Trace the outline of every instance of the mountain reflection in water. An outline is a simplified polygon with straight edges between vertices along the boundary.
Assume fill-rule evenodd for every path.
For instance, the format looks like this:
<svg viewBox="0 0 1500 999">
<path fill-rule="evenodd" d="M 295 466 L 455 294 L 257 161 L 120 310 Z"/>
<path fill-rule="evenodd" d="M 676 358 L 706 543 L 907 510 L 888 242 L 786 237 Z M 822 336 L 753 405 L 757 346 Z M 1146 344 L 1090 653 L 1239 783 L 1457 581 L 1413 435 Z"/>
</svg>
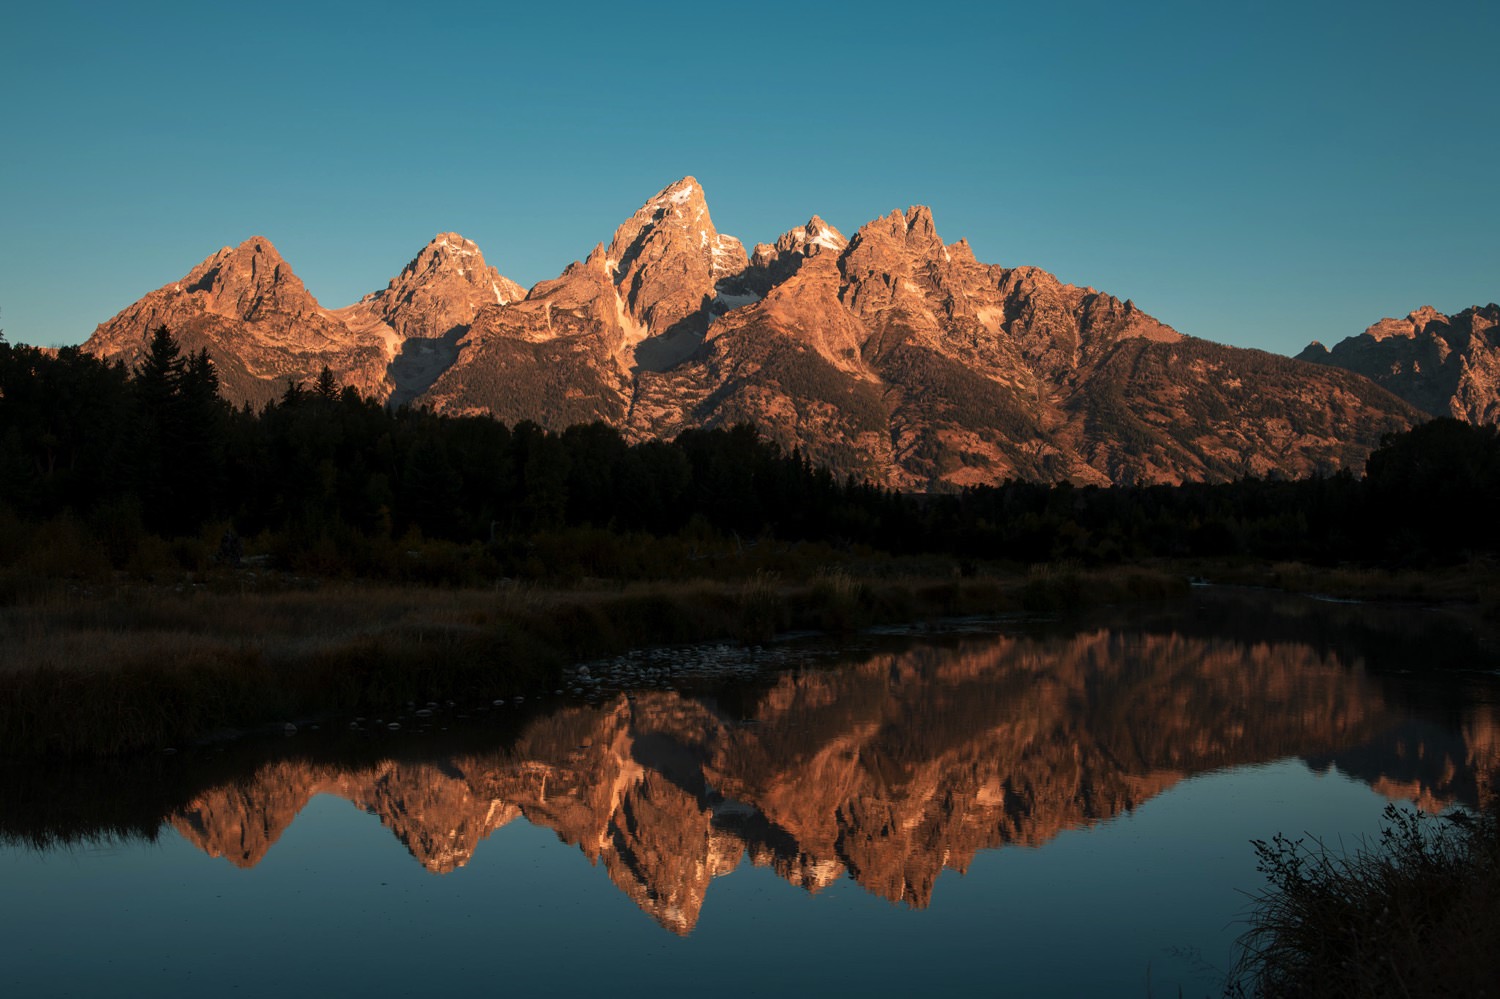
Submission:
<svg viewBox="0 0 1500 999">
<path fill-rule="evenodd" d="M 1294 641 L 1257 642 L 1145 629 L 1102 628 L 1063 637 L 994 636 L 873 653 L 839 668 L 785 674 L 760 687 L 720 697 L 644 690 L 534 716 L 503 749 L 459 751 L 420 761 L 388 758 L 352 765 L 287 758 L 261 765 L 250 775 L 199 791 L 167 818 L 197 848 L 245 868 L 258 864 L 315 794 L 338 795 L 381 820 L 425 868 L 441 874 L 463 866 L 490 832 L 520 817 L 575 845 L 648 915 L 676 934 L 692 932 L 712 880 L 749 860 L 814 893 L 846 874 L 872 894 L 915 907 L 925 907 L 944 868 L 964 872 L 978 851 L 1010 844 L 1041 845 L 1062 831 L 1115 817 L 1194 774 L 1299 756 L 1318 769 L 1334 765 L 1391 797 L 1415 800 L 1428 809 L 1488 801 L 1500 755 L 1500 718 L 1491 702 L 1416 714 L 1391 696 L 1388 680 L 1368 674 L 1340 650 Z"/>
</svg>

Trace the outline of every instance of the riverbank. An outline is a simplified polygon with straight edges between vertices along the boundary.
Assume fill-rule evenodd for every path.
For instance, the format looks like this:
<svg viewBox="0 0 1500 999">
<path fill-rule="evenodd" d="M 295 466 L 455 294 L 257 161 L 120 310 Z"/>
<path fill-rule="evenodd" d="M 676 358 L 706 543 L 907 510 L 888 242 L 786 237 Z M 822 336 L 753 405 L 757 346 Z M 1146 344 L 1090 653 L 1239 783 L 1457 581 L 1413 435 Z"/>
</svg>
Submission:
<svg viewBox="0 0 1500 999">
<path fill-rule="evenodd" d="M 1500 621 L 1500 565 L 1488 558 L 1474 558 L 1462 563 L 1436 568 L 1387 568 L 1351 565 L 1325 566 L 1295 561 L 1221 560 L 1175 563 L 1180 570 L 1218 584 L 1252 586 L 1343 600 L 1412 602 L 1417 603 L 1469 605 L 1486 618 Z"/>
<path fill-rule="evenodd" d="M 844 633 L 879 624 L 919 622 L 964 615 L 1040 612 L 1180 595 L 1188 590 L 1185 576 L 1159 569 L 1043 567 L 1013 574 L 936 576 L 902 572 L 899 565 L 880 575 L 859 575 L 838 567 L 795 582 L 763 570 L 738 580 L 637 583 L 586 582 L 566 589 L 504 583 L 485 588 L 442 588 L 310 579 L 242 569 L 193 574 L 174 582 L 129 580 L 44 587 L 0 610 L 0 755 L 80 757 L 160 750 L 221 732 L 331 714 L 377 713 L 411 701 L 500 698 L 552 688 L 568 663 L 654 645 L 728 640 L 759 643 L 792 629 Z"/>
<path fill-rule="evenodd" d="M 1500 608 L 1500 575 L 1487 560 L 1442 570 L 1391 572 L 1366 568 L 1327 568 L 1288 562 L 1173 562 L 1085 569 L 1070 563 L 1027 568 L 961 565 L 944 559 L 827 558 L 790 550 L 719 557 L 711 570 L 718 578 L 627 582 L 587 578 L 552 584 L 505 581 L 477 587 L 344 579 L 269 570 L 263 563 L 174 573 L 11 576 L 0 606 L 0 757 L 97 756 L 160 750 L 225 732 L 336 714 L 380 714 L 410 702 L 500 698 L 553 689 L 568 664 L 649 646 L 720 641 L 762 643 L 787 630 L 846 634 L 876 625 L 928 622 L 955 616 L 1050 613 L 1183 595 L 1192 579 L 1354 600 L 1439 603 L 1478 629 L 1492 630 Z"/>
<path fill-rule="evenodd" d="M 1379 842 L 1344 850 L 1279 835 L 1253 843 L 1268 887 L 1252 897 L 1251 928 L 1240 940 L 1240 957 L 1227 993 L 1236 996 L 1479 996 L 1493 989 L 1500 966 L 1500 814 L 1437 818 L 1389 805 Z"/>
</svg>

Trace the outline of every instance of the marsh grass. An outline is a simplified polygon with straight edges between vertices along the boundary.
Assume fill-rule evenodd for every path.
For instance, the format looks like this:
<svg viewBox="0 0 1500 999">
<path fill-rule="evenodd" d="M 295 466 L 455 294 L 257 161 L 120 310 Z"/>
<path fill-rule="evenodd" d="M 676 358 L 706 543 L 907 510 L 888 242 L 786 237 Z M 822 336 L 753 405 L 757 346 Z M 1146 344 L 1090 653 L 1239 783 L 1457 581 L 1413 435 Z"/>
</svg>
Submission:
<svg viewBox="0 0 1500 999">
<path fill-rule="evenodd" d="M 822 630 L 838 634 L 848 634 L 873 624 L 874 610 L 871 589 L 863 580 L 857 579 L 841 568 L 834 568 L 818 575 L 813 582 L 810 595 L 811 602 L 819 609 L 819 619 Z"/>
<path fill-rule="evenodd" d="M 1020 593 L 1022 604 L 1027 610 L 1035 612 L 1053 612 L 1080 606 L 1083 601 L 1082 582 L 1078 565 L 1073 562 L 1063 562 L 1035 565 L 1029 569 L 1027 580 Z"/>
<path fill-rule="evenodd" d="M 1500 564 L 1487 557 L 1475 557 L 1461 564 L 1434 569 L 1390 569 L 1368 566 L 1325 566 L 1296 562 L 1221 562 L 1183 569 L 1222 583 L 1268 587 L 1293 592 L 1353 600 L 1475 604 L 1489 617 L 1500 618 Z"/>
<path fill-rule="evenodd" d="M 279 573 L 219 570 L 161 572 L 151 584 L 123 574 L 17 588 L 17 599 L 0 609 L 0 755 L 11 757 L 109 755 L 181 744 L 230 727 L 244 728 L 329 713 L 383 711 L 410 701 L 501 697 L 548 688 L 568 662 L 654 645 L 735 639 L 760 644 L 789 629 L 847 633 L 870 625 L 1022 611 L 1025 582 L 1007 577 L 865 576 L 835 566 L 797 583 L 763 567 L 741 579 L 585 584 L 563 589 L 513 582 L 457 588 L 314 579 Z M 1136 599 L 1185 591 L 1185 583 L 1164 573 L 1150 577 L 1116 570 L 1095 574 L 1070 570 L 1069 601 Z"/>
<path fill-rule="evenodd" d="M 786 629 L 789 618 L 786 606 L 786 596 L 775 573 L 761 570 L 741 584 L 737 601 L 738 617 L 735 636 L 748 643 L 770 642 L 777 632 Z"/>
<path fill-rule="evenodd" d="M 1260 869 L 1270 885 L 1252 898 L 1251 926 L 1239 941 L 1239 956 L 1228 990 L 1229 995 L 1279 997 L 1480 996 L 1500 992 L 1500 829 L 1495 816 L 1438 818 L 1389 805 L 1378 844 L 1345 851 L 1276 834 L 1270 841 L 1254 841 Z"/>
</svg>

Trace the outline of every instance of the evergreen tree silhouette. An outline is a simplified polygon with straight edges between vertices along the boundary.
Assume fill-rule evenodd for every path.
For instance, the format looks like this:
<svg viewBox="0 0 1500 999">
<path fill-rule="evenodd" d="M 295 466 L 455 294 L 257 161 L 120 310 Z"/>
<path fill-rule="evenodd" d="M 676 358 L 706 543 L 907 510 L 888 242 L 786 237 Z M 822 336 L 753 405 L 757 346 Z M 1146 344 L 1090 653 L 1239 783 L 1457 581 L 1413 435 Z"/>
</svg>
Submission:
<svg viewBox="0 0 1500 999">
<path fill-rule="evenodd" d="M 317 378 L 314 388 L 314 394 L 324 400 L 331 402 L 336 400 L 339 395 L 339 386 L 329 367 L 325 364 Z"/>
<path fill-rule="evenodd" d="M 206 349 L 186 357 L 167 327 L 161 326 L 154 332 L 142 363 L 137 367 L 132 385 L 138 409 L 135 478 L 147 526 L 168 536 L 194 531 L 213 512 L 222 477 L 225 428 L 228 408 L 219 395 L 219 379 Z"/>
</svg>

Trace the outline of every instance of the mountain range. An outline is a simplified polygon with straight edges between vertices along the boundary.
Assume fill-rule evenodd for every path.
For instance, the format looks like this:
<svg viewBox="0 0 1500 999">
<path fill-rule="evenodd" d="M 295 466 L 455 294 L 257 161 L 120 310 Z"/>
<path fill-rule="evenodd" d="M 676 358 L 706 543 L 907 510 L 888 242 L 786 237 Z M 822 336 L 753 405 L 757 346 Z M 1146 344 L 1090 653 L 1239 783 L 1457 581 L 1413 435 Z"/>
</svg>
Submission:
<svg viewBox="0 0 1500 999">
<path fill-rule="evenodd" d="M 1474 423 L 1500 423 L 1500 305 L 1492 303 L 1487 306 L 1474 306 L 1450 317 L 1426 305 L 1402 319 L 1386 318 L 1329 349 L 1315 340 L 1297 356 L 1302 360 L 1343 368 L 1367 376 L 1433 417 L 1450 417 Z"/>
<path fill-rule="evenodd" d="M 1062 282 L 1042 269 L 981 263 L 964 240 L 944 242 L 927 207 L 914 207 L 873 220 L 848 237 L 816 216 L 752 250 L 715 228 L 701 184 L 687 176 L 659 192 L 563 274 L 525 290 L 487 264 L 478 246 L 453 232 L 437 235 L 386 287 L 340 309 L 322 308 L 270 242 L 260 236 L 216 252 L 180 279 L 150 293 L 98 327 L 83 349 L 135 364 L 154 329 L 165 324 L 188 351 L 208 350 L 230 401 L 260 405 L 328 367 L 340 382 L 378 400 L 554 427 L 602 420 L 631 440 L 673 437 L 684 429 L 754 422 L 766 436 L 837 472 L 903 490 L 948 490 L 1014 478 L 1087 484 L 1167 483 L 1358 469 L 1382 435 L 1424 420 L 1443 385 L 1415 397 L 1398 377 L 1377 385 L 1357 366 L 1309 351 L 1299 360 L 1185 336 L 1124 299 Z M 1492 419 L 1500 404 L 1460 373 L 1470 418 Z M 1493 307 L 1465 313 L 1452 322 L 1495 325 Z"/>
</svg>

